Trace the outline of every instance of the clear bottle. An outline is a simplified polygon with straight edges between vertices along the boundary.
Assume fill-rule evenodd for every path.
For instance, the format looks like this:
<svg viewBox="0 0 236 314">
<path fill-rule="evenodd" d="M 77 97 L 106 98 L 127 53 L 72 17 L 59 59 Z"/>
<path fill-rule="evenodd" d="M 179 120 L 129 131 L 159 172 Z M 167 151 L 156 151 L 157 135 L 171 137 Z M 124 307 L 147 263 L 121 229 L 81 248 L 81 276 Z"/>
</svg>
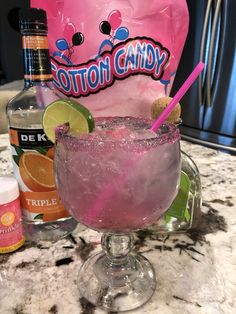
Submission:
<svg viewBox="0 0 236 314">
<path fill-rule="evenodd" d="M 27 239 L 34 241 L 45 240 L 53 241 L 65 236 L 74 230 L 77 224 L 75 220 L 70 216 L 63 206 L 56 190 L 53 171 L 53 155 L 54 151 L 53 144 L 47 139 L 42 126 L 42 118 L 45 107 L 53 101 L 62 97 L 54 88 L 52 78 L 50 60 L 47 37 L 47 26 L 46 11 L 34 8 L 21 12 L 21 30 L 23 46 L 24 64 L 24 89 L 10 101 L 7 108 L 7 112 L 9 123 L 9 130 L 13 159 L 14 174 L 18 181 L 21 191 L 20 195 L 23 218 L 24 231 Z"/>
<path fill-rule="evenodd" d="M 201 194 L 201 182 L 199 170 L 194 162 L 186 153 L 182 151 L 181 154 L 182 163 L 181 172 L 181 178 L 180 189 L 178 194 L 169 209 L 164 215 L 158 222 L 151 226 L 151 230 L 160 233 L 167 233 L 184 232 L 190 229 L 196 228 L 200 220 L 201 214 L 201 205 L 202 201 Z"/>
</svg>

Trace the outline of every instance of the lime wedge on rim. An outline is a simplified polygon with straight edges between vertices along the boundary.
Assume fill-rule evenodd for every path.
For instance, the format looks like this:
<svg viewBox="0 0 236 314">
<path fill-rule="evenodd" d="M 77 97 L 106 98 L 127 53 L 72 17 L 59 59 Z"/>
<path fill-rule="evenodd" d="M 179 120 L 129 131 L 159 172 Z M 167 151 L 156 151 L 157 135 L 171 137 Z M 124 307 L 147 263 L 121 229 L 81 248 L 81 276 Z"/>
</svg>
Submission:
<svg viewBox="0 0 236 314">
<path fill-rule="evenodd" d="M 43 116 L 43 125 L 44 131 L 48 139 L 54 143 L 55 141 L 55 130 L 57 126 L 67 123 L 69 124 L 70 129 L 73 133 L 86 134 L 92 132 L 95 126 L 94 120 L 91 114 L 88 109 L 77 102 L 73 100 L 58 99 L 46 107 Z"/>
</svg>

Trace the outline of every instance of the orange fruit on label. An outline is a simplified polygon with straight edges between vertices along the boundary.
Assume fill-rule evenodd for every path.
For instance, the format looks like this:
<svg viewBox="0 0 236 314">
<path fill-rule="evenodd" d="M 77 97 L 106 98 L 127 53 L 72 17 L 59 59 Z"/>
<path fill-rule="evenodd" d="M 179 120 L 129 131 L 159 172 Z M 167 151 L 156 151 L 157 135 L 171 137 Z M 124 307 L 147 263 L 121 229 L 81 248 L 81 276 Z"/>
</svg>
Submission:
<svg viewBox="0 0 236 314">
<path fill-rule="evenodd" d="M 52 159 L 54 159 L 54 146 L 50 148 L 49 148 L 46 154 L 46 156 Z"/>
<path fill-rule="evenodd" d="M 21 177 L 26 186 L 31 190 L 37 192 L 43 192 L 55 190 L 54 171 L 53 164 L 53 160 L 46 156 L 36 152 L 30 152 L 28 151 L 23 153 L 20 159 L 19 164 L 19 169 Z"/>
<path fill-rule="evenodd" d="M 15 216 L 14 213 L 7 211 L 9 212 L 5 212 L 1 217 L 0 220 L 3 226 L 9 226 L 13 224 L 15 220 Z"/>
</svg>

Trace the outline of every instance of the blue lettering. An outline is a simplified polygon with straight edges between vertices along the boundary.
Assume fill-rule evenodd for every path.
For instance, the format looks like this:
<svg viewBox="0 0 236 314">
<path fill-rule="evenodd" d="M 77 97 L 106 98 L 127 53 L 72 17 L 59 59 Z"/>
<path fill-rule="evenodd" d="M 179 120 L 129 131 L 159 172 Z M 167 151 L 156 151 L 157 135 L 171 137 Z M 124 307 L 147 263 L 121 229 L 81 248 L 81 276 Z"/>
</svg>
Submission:
<svg viewBox="0 0 236 314">
<path fill-rule="evenodd" d="M 81 68 L 83 69 L 78 69 L 77 74 L 79 75 L 82 86 L 80 87 L 82 87 L 82 91 L 85 92 L 86 92 L 86 73 L 87 69 L 85 68 Z"/>
<path fill-rule="evenodd" d="M 162 53 L 162 55 L 160 58 L 160 51 L 158 47 L 155 49 L 156 55 L 156 67 L 155 72 L 156 76 L 159 76 L 160 74 L 160 67 L 166 59 L 166 57 L 165 53 Z"/>
<path fill-rule="evenodd" d="M 148 44 L 147 47 L 147 52 L 146 57 L 145 68 L 151 71 L 151 69 L 152 71 L 155 65 L 155 51 L 152 45 L 150 44 Z"/>
<path fill-rule="evenodd" d="M 119 49 L 116 53 L 114 57 L 115 71 L 117 74 L 121 75 L 125 73 L 124 67 L 121 67 L 120 65 L 121 61 L 120 63 L 121 56 L 125 54 L 125 48 L 121 48 L 123 49 Z"/>
<path fill-rule="evenodd" d="M 98 58 L 94 60 L 90 60 L 85 64 L 76 65 L 67 67 L 62 65 L 52 58 L 52 62 L 51 64 L 55 85 L 66 94 L 70 93 L 75 96 L 87 95 L 109 86 L 116 79 L 126 78 L 133 73 L 146 74 L 151 75 L 153 79 L 160 79 L 160 75 L 169 59 L 169 51 L 150 38 L 142 37 L 137 37 L 133 40 L 129 40 L 121 44 L 114 46 L 114 50 L 108 51 Z"/>
<path fill-rule="evenodd" d="M 91 89 L 96 89 L 97 86 L 99 81 L 99 71 L 97 66 L 96 65 L 92 65 L 88 70 L 88 83 Z M 92 78 L 94 72 L 94 81 Z"/>
<path fill-rule="evenodd" d="M 143 69 L 144 67 L 146 56 L 146 43 L 141 44 L 141 43 L 138 42 L 137 45 L 136 62 L 136 64 L 139 64 L 140 60 L 141 57 L 141 63 L 140 68 Z"/>
<path fill-rule="evenodd" d="M 67 92 L 69 92 L 71 87 L 69 78 L 66 71 L 63 69 L 59 69 L 57 73 L 57 75 L 59 82 L 63 89 Z"/>
<path fill-rule="evenodd" d="M 52 63 L 51 62 L 51 67 L 52 71 L 55 71 L 56 75 L 57 78 L 57 70 L 56 66 Z M 54 77 L 56 76 L 53 76 L 53 80 L 55 84 L 59 89 L 60 85 L 56 78 Z"/>
<path fill-rule="evenodd" d="M 132 43 L 130 46 L 129 44 L 128 50 L 126 56 L 125 66 L 126 72 L 130 69 L 134 70 L 135 68 L 135 62 L 134 49 Z"/>
<path fill-rule="evenodd" d="M 106 60 L 101 60 L 99 64 L 100 70 L 100 84 L 103 85 L 104 85 L 105 82 L 109 82 L 111 77 L 111 70 L 110 63 L 110 59 L 108 56 L 104 59 Z"/>
<path fill-rule="evenodd" d="M 68 72 L 69 76 L 70 74 L 72 78 L 72 85 L 75 93 L 79 92 L 78 91 L 78 87 L 76 79 L 76 75 L 78 72 L 77 70 L 71 69 L 73 70 L 69 70 Z"/>
</svg>

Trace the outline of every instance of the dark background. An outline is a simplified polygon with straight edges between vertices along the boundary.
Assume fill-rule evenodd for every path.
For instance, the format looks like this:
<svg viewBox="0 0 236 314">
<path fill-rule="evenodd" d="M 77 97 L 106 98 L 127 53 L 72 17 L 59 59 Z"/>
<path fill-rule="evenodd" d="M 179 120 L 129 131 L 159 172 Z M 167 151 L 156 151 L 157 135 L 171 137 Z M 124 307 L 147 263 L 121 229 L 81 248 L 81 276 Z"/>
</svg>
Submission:
<svg viewBox="0 0 236 314">
<path fill-rule="evenodd" d="M 30 0 L 2 0 L 0 3 L 0 85 L 4 84 L 11 81 L 23 78 L 23 61 L 21 47 L 21 36 L 19 30 L 18 16 L 18 12 L 20 8 L 25 8 L 30 6 Z"/>
</svg>

